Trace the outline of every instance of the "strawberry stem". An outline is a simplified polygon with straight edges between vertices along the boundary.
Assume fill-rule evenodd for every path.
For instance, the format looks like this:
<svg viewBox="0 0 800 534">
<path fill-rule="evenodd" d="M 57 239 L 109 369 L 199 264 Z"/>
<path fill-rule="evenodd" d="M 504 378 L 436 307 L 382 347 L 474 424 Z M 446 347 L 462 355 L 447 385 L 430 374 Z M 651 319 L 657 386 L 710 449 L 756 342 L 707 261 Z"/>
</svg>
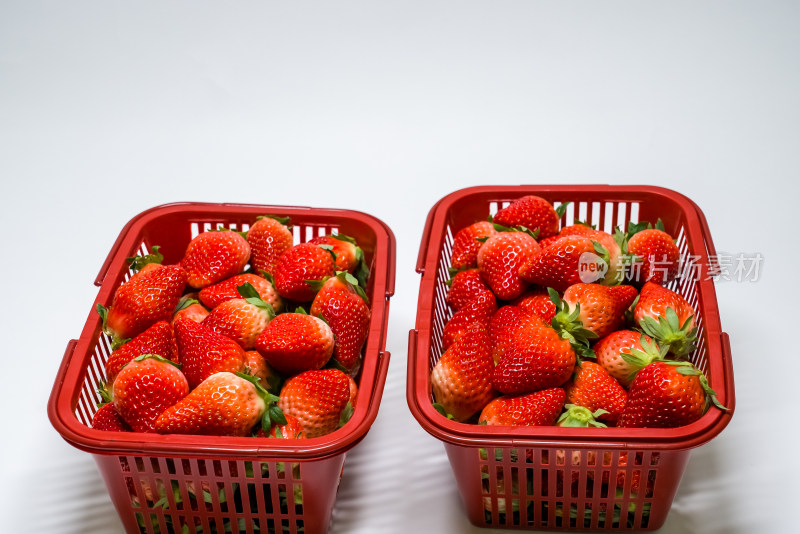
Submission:
<svg viewBox="0 0 800 534">
<path fill-rule="evenodd" d="M 586 427 L 591 426 L 603 428 L 608 426 L 596 420 L 602 415 L 610 413 L 603 409 L 599 409 L 594 412 L 585 407 L 572 404 L 565 404 L 566 411 L 562 413 L 556 423 L 557 426 L 566 427 Z"/>
</svg>

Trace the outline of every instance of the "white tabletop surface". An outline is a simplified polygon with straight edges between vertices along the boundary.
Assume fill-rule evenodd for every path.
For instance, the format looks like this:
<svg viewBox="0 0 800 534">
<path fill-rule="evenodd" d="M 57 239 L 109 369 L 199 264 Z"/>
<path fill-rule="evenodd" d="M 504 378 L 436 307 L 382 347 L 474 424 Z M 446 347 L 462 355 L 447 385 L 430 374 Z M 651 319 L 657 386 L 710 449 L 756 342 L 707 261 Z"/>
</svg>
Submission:
<svg viewBox="0 0 800 534">
<path fill-rule="evenodd" d="M 764 255 L 758 281 L 717 283 L 722 326 L 731 336 L 738 406 L 732 422 L 716 439 L 694 451 L 663 532 L 741 533 L 793 531 L 792 505 L 800 500 L 796 396 L 800 353 L 792 337 L 796 324 L 798 246 L 795 231 L 800 170 L 800 4 L 794 2 L 509 2 L 305 2 L 289 5 L 265 2 L 4 2 L 0 4 L 0 223 L 4 253 L 0 264 L 3 382 L 0 392 L 5 437 L 0 442 L 0 514 L 3 532 L 116 533 L 123 531 L 92 459 L 64 442 L 47 421 L 46 402 L 67 341 L 78 336 L 97 292 L 92 282 L 119 231 L 132 216 L 152 206 L 175 201 L 239 202 L 360 209 L 390 224 L 397 237 L 397 279 L 386 346 L 393 356 L 381 411 L 367 438 L 349 454 L 331 529 L 333 533 L 483 532 L 467 522 L 442 445 L 422 430 L 410 414 L 405 401 L 407 334 L 414 324 L 419 277 L 413 267 L 428 208 L 450 191 L 478 184 L 569 183 L 656 184 L 692 197 L 706 213 L 719 251 Z"/>
</svg>

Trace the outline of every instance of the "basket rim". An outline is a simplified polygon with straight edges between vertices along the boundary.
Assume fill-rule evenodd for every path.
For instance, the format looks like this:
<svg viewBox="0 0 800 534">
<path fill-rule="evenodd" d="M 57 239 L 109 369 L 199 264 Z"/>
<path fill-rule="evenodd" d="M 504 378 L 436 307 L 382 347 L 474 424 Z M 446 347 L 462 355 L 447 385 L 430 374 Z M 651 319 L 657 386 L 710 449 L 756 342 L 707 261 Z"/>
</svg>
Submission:
<svg viewBox="0 0 800 534">
<path fill-rule="evenodd" d="M 710 271 L 709 256 L 715 256 L 713 243 L 704 214 L 694 202 L 683 194 L 660 186 L 587 184 L 575 185 L 474 186 L 455 191 L 441 198 L 430 210 L 421 242 L 416 270 L 421 274 L 418 307 L 415 328 L 409 332 L 408 359 L 407 403 L 412 414 L 426 431 L 440 440 L 451 444 L 474 447 L 538 447 L 630 449 L 687 449 L 699 446 L 716 436 L 729 423 L 735 404 L 729 337 L 721 329 L 713 280 L 698 280 L 698 305 L 702 310 L 707 342 L 709 372 L 716 380 L 712 381 L 720 400 L 729 410 L 709 409 L 700 419 L 689 425 L 672 429 L 632 428 L 493 427 L 456 422 L 444 418 L 434 409 L 430 400 L 429 369 L 428 361 L 431 339 L 432 302 L 439 254 L 447 213 L 454 203 L 474 195 L 494 194 L 511 198 L 529 194 L 580 194 L 630 196 L 639 195 L 672 200 L 680 207 L 687 221 L 686 230 L 691 246 L 690 252 L 699 256 L 702 274 Z"/>
<path fill-rule="evenodd" d="M 343 209 L 232 203 L 180 202 L 155 206 L 136 215 L 122 228 L 95 281 L 100 288 L 80 337 L 69 341 L 60 365 L 49 399 L 47 409 L 50 422 L 66 441 L 80 450 L 100 455 L 143 455 L 214 457 L 253 459 L 265 456 L 290 460 L 315 460 L 343 454 L 363 439 L 377 416 L 390 361 L 390 354 L 385 348 L 390 297 L 394 295 L 396 246 L 393 232 L 382 220 L 363 212 Z M 302 216 L 363 224 L 375 233 L 375 243 L 370 331 L 362 365 L 359 400 L 369 398 L 369 402 L 357 402 L 353 416 L 343 427 L 325 436 L 300 440 L 279 440 L 270 438 L 167 435 L 102 431 L 85 426 L 75 415 L 85 373 L 85 368 L 102 329 L 100 318 L 93 310 L 97 304 L 108 305 L 115 290 L 114 276 L 109 276 L 125 266 L 125 257 L 139 245 L 141 232 L 156 219 L 168 215 L 204 215 L 217 218 L 228 216 L 256 216 L 269 213 L 284 214 L 301 221 Z"/>
</svg>

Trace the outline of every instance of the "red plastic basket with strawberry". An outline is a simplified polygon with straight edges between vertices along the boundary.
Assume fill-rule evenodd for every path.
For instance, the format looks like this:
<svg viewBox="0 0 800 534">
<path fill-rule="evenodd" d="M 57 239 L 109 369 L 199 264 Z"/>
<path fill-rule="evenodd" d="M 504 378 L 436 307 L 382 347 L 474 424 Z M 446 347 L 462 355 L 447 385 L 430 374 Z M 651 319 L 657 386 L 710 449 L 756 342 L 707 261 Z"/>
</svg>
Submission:
<svg viewBox="0 0 800 534">
<path fill-rule="evenodd" d="M 716 255 L 705 218 L 695 203 L 681 194 L 654 186 L 478 186 L 457 191 L 441 199 L 430 211 L 421 244 L 416 271 L 422 274 L 416 328 L 410 332 L 407 393 L 411 412 L 428 432 L 443 441 L 471 522 L 480 526 L 540 530 L 656 530 L 663 525 L 692 449 L 712 439 L 729 423 L 735 404 L 729 339 L 721 329 L 712 277 Z"/>
<path fill-rule="evenodd" d="M 159 206 L 135 216 L 122 230 L 95 282 L 101 289 L 80 338 L 69 342 L 48 405 L 50 420 L 67 442 L 93 455 L 127 532 L 165 533 L 170 532 L 327 532 L 346 453 L 363 438 L 377 415 L 390 355 L 385 349 L 389 302 L 394 290 L 394 235 L 386 225 L 372 216 L 356 211 L 278 206 L 188 203 Z"/>
</svg>

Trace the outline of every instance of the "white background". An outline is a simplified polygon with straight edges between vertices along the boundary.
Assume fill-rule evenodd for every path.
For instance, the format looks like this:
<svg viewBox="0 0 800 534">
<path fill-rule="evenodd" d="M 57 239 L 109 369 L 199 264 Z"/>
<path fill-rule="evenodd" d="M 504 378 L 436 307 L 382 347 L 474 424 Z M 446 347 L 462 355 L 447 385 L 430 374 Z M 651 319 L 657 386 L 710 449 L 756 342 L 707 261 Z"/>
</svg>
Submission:
<svg viewBox="0 0 800 534">
<path fill-rule="evenodd" d="M 762 253 L 764 258 L 758 282 L 717 284 L 722 327 L 731 335 L 738 407 L 730 426 L 713 441 L 694 451 L 663 533 L 793 532 L 798 491 L 796 376 L 800 370 L 796 342 L 797 201 L 800 164 L 800 3 L 788 2 L 508 2 L 301 2 L 288 6 L 262 2 L 74 2 L 0 1 L 0 178 L 2 377 L 0 396 L 4 437 L 0 440 L 0 514 L 3 532 L 118 533 L 122 529 L 91 457 L 67 445 L 46 420 L 46 402 L 67 341 L 79 335 L 97 292 L 92 282 L 120 229 L 133 215 L 158 204 L 176 201 L 238 202 L 352 208 L 378 216 L 391 226 L 397 237 L 397 286 L 392 303 L 387 347 L 393 357 L 381 411 L 367 438 L 349 455 L 331 529 L 334 533 L 487 532 L 468 525 L 442 445 L 419 428 L 405 405 L 405 368 L 408 329 L 413 328 L 419 276 L 413 271 L 423 222 L 430 207 L 449 191 L 478 184 L 567 183 L 656 184 L 693 197 L 707 215 L 717 249 L 728 253 Z"/>
</svg>

